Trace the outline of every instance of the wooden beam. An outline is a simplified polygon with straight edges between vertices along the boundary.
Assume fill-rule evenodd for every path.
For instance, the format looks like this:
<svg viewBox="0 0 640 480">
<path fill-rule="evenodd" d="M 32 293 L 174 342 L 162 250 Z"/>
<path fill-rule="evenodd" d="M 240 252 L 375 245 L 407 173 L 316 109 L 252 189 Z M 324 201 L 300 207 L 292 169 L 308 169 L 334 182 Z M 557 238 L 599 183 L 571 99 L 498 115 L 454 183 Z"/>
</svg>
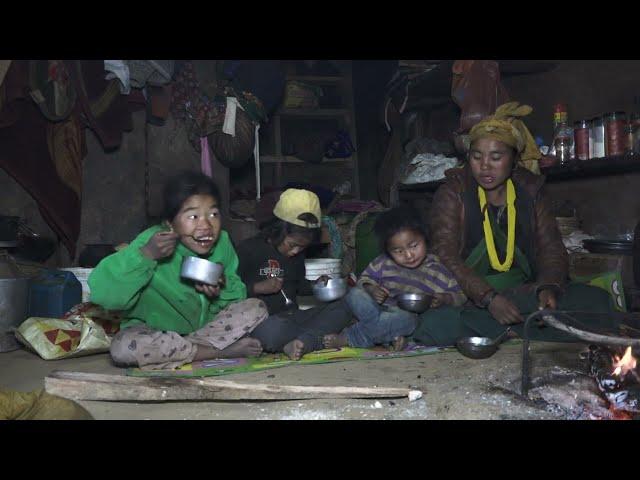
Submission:
<svg viewBox="0 0 640 480">
<path fill-rule="evenodd" d="M 402 388 L 331 386 L 305 386 L 254 384 L 247 384 L 209 378 L 132 377 L 121 375 L 112 375 L 65 371 L 55 371 L 45 378 L 45 389 L 48 393 L 75 400 L 129 401 L 133 402 L 156 401 L 188 401 L 199 400 L 203 401 L 252 400 L 286 400 L 344 398 L 389 398 L 408 397 L 413 401 L 423 396 L 421 391 Z"/>
<path fill-rule="evenodd" d="M 579 339 L 588 342 L 599 344 L 623 346 L 631 346 L 635 348 L 640 347 L 640 339 L 627 338 L 600 334 L 581 330 L 566 324 L 558 320 L 550 313 L 541 316 L 545 323 L 559 330 L 566 332 Z"/>
</svg>

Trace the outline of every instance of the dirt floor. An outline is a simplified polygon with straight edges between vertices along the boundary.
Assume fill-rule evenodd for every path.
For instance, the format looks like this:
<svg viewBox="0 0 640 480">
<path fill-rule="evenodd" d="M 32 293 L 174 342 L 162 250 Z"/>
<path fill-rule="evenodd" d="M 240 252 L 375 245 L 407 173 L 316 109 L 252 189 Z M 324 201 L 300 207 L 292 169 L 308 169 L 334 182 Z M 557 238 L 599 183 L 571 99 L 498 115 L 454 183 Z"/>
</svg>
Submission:
<svg viewBox="0 0 640 480">
<path fill-rule="evenodd" d="M 79 402 L 97 419 L 398 419 L 548 419 L 569 418 L 562 409 L 552 408 L 546 402 L 526 400 L 519 396 L 521 343 L 515 341 L 504 343 L 493 357 L 483 360 L 468 359 L 453 351 L 418 357 L 285 367 L 261 372 L 229 375 L 220 378 L 242 382 L 300 385 L 331 385 L 409 387 L 423 391 L 423 398 L 413 402 L 407 399 L 355 400 L 307 400 L 268 402 L 202 402 L 132 403 L 85 401 Z M 96 373 L 123 374 L 122 370 L 112 366 L 108 354 L 48 362 L 24 350 L 0 354 L 0 388 L 27 391 L 43 388 L 45 375 L 54 370 L 69 370 Z M 532 347 L 532 378 L 535 385 L 552 374 L 561 372 L 573 374 L 572 386 L 584 370 L 578 354 L 586 348 L 580 344 L 535 343 Z"/>
</svg>

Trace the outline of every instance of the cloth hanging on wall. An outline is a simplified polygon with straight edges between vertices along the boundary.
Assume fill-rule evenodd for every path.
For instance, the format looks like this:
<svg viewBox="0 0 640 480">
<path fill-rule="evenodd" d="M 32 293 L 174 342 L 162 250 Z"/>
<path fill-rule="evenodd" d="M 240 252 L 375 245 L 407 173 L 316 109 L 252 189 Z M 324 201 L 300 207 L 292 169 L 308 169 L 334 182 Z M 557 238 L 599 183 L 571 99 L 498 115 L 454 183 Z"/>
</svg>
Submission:
<svg viewBox="0 0 640 480">
<path fill-rule="evenodd" d="M 77 94 L 77 100 L 66 119 L 54 123 L 47 120 L 30 94 L 32 90 L 29 80 L 29 61 L 21 60 L 12 62 L 0 90 L 0 166 L 24 188 L 36 201 L 44 219 L 59 237 L 73 259 L 80 230 L 80 221 L 82 186 L 82 162 L 86 155 L 85 126 L 90 126 L 106 150 L 120 145 L 123 131 L 132 130 L 131 112 L 141 107 L 140 102 L 129 102 L 128 96 L 120 95 L 119 80 L 105 81 L 103 61 L 64 61 L 64 70 L 68 72 L 70 84 Z M 51 104 L 55 113 L 55 101 Z"/>
<path fill-rule="evenodd" d="M 119 147 L 122 141 L 123 132 L 133 130 L 130 105 L 127 96 L 120 94 L 120 81 L 116 79 L 106 80 L 104 73 L 104 60 L 82 60 L 80 61 L 71 61 L 70 76 L 75 83 L 78 94 L 78 99 L 86 126 L 94 132 L 105 150 L 109 151 Z"/>
<path fill-rule="evenodd" d="M 200 138 L 201 144 L 201 169 L 202 173 L 206 175 L 210 178 L 212 178 L 212 167 L 211 163 L 210 152 L 208 142 L 208 137 L 205 136 Z"/>
<path fill-rule="evenodd" d="M 61 60 L 29 60 L 29 80 L 30 96 L 40 109 L 43 115 L 52 122 L 62 121 L 68 118 L 75 106 L 77 95 L 76 87 L 70 77 L 69 64 Z"/>
<path fill-rule="evenodd" d="M 53 160 L 58 175 L 65 184 L 74 191 L 81 201 L 82 195 L 82 168 L 83 160 L 87 153 L 84 130 L 77 113 L 71 115 L 68 119 L 62 122 L 48 122 L 46 126 L 46 133 L 49 152 L 50 156 Z"/>
<path fill-rule="evenodd" d="M 4 105 L 0 118 L 4 118 L 5 109 L 10 109 L 12 122 L 0 129 L 0 166 L 26 190 L 36 201 L 44 219 L 59 237 L 69 252 L 71 257 L 75 256 L 76 244 L 80 229 L 80 200 L 76 191 L 61 179 L 51 156 L 47 136 L 47 127 L 49 123 L 34 102 L 29 98 L 14 97 L 12 102 Z M 23 81 L 24 92 L 29 92 L 27 76 L 28 66 L 27 61 L 14 61 L 9 70 L 5 81 L 16 85 Z M 52 134 L 53 144 L 61 145 L 60 138 L 69 138 L 70 129 L 66 126 Z M 82 146 L 76 139 L 69 144 L 76 150 L 82 152 Z M 64 170 L 69 165 L 60 152 L 60 168 Z M 65 175 L 72 185 L 73 174 Z"/>
</svg>

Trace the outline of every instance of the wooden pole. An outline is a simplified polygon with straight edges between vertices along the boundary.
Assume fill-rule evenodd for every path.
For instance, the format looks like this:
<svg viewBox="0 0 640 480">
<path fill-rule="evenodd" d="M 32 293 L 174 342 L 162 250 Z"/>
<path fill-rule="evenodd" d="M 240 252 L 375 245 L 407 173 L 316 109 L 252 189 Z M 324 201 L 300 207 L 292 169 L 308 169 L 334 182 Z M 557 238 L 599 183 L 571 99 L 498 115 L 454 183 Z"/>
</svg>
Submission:
<svg viewBox="0 0 640 480">
<path fill-rule="evenodd" d="M 205 401 L 250 400 L 286 400 L 344 398 L 389 398 L 408 397 L 411 401 L 422 397 L 422 392 L 403 388 L 333 386 L 305 386 L 254 384 L 247 384 L 209 378 L 132 377 L 121 375 L 96 374 L 66 371 L 55 371 L 45 378 L 45 390 L 51 394 L 74 400 L 127 401 L 131 402 L 158 401 L 172 401 L 201 400 Z"/>
<path fill-rule="evenodd" d="M 599 344 L 625 346 L 640 347 L 640 339 L 626 338 L 599 334 L 581 330 L 566 324 L 558 320 L 551 314 L 541 315 L 545 323 L 557 329 L 568 333 L 583 341 Z"/>
</svg>

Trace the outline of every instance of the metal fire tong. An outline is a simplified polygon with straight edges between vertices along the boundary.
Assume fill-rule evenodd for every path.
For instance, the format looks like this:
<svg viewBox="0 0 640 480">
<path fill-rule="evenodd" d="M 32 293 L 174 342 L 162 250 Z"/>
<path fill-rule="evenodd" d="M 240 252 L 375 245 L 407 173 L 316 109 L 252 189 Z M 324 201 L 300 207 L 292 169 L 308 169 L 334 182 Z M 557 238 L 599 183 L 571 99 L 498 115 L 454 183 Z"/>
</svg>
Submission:
<svg viewBox="0 0 640 480">
<path fill-rule="evenodd" d="M 521 395 L 527 397 L 530 386 L 530 346 L 529 329 L 532 322 L 537 321 L 562 331 L 583 341 L 593 344 L 598 344 L 640 347 L 640 339 L 636 338 L 614 336 L 598 333 L 583 329 L 579 329 L 563 322 L 558 319 L 559 315 L 572 320 L 577 323 L 569 314 L 577 314 L 606 315 L 609 317 L 616 317 L 627 320 L 640 318 L 631 314 L 619 312 L 601 313 L 578 311 L 566 311 L 540 310 L 530 315 L 524 322 L 522 356 Z"/>
</svg>

